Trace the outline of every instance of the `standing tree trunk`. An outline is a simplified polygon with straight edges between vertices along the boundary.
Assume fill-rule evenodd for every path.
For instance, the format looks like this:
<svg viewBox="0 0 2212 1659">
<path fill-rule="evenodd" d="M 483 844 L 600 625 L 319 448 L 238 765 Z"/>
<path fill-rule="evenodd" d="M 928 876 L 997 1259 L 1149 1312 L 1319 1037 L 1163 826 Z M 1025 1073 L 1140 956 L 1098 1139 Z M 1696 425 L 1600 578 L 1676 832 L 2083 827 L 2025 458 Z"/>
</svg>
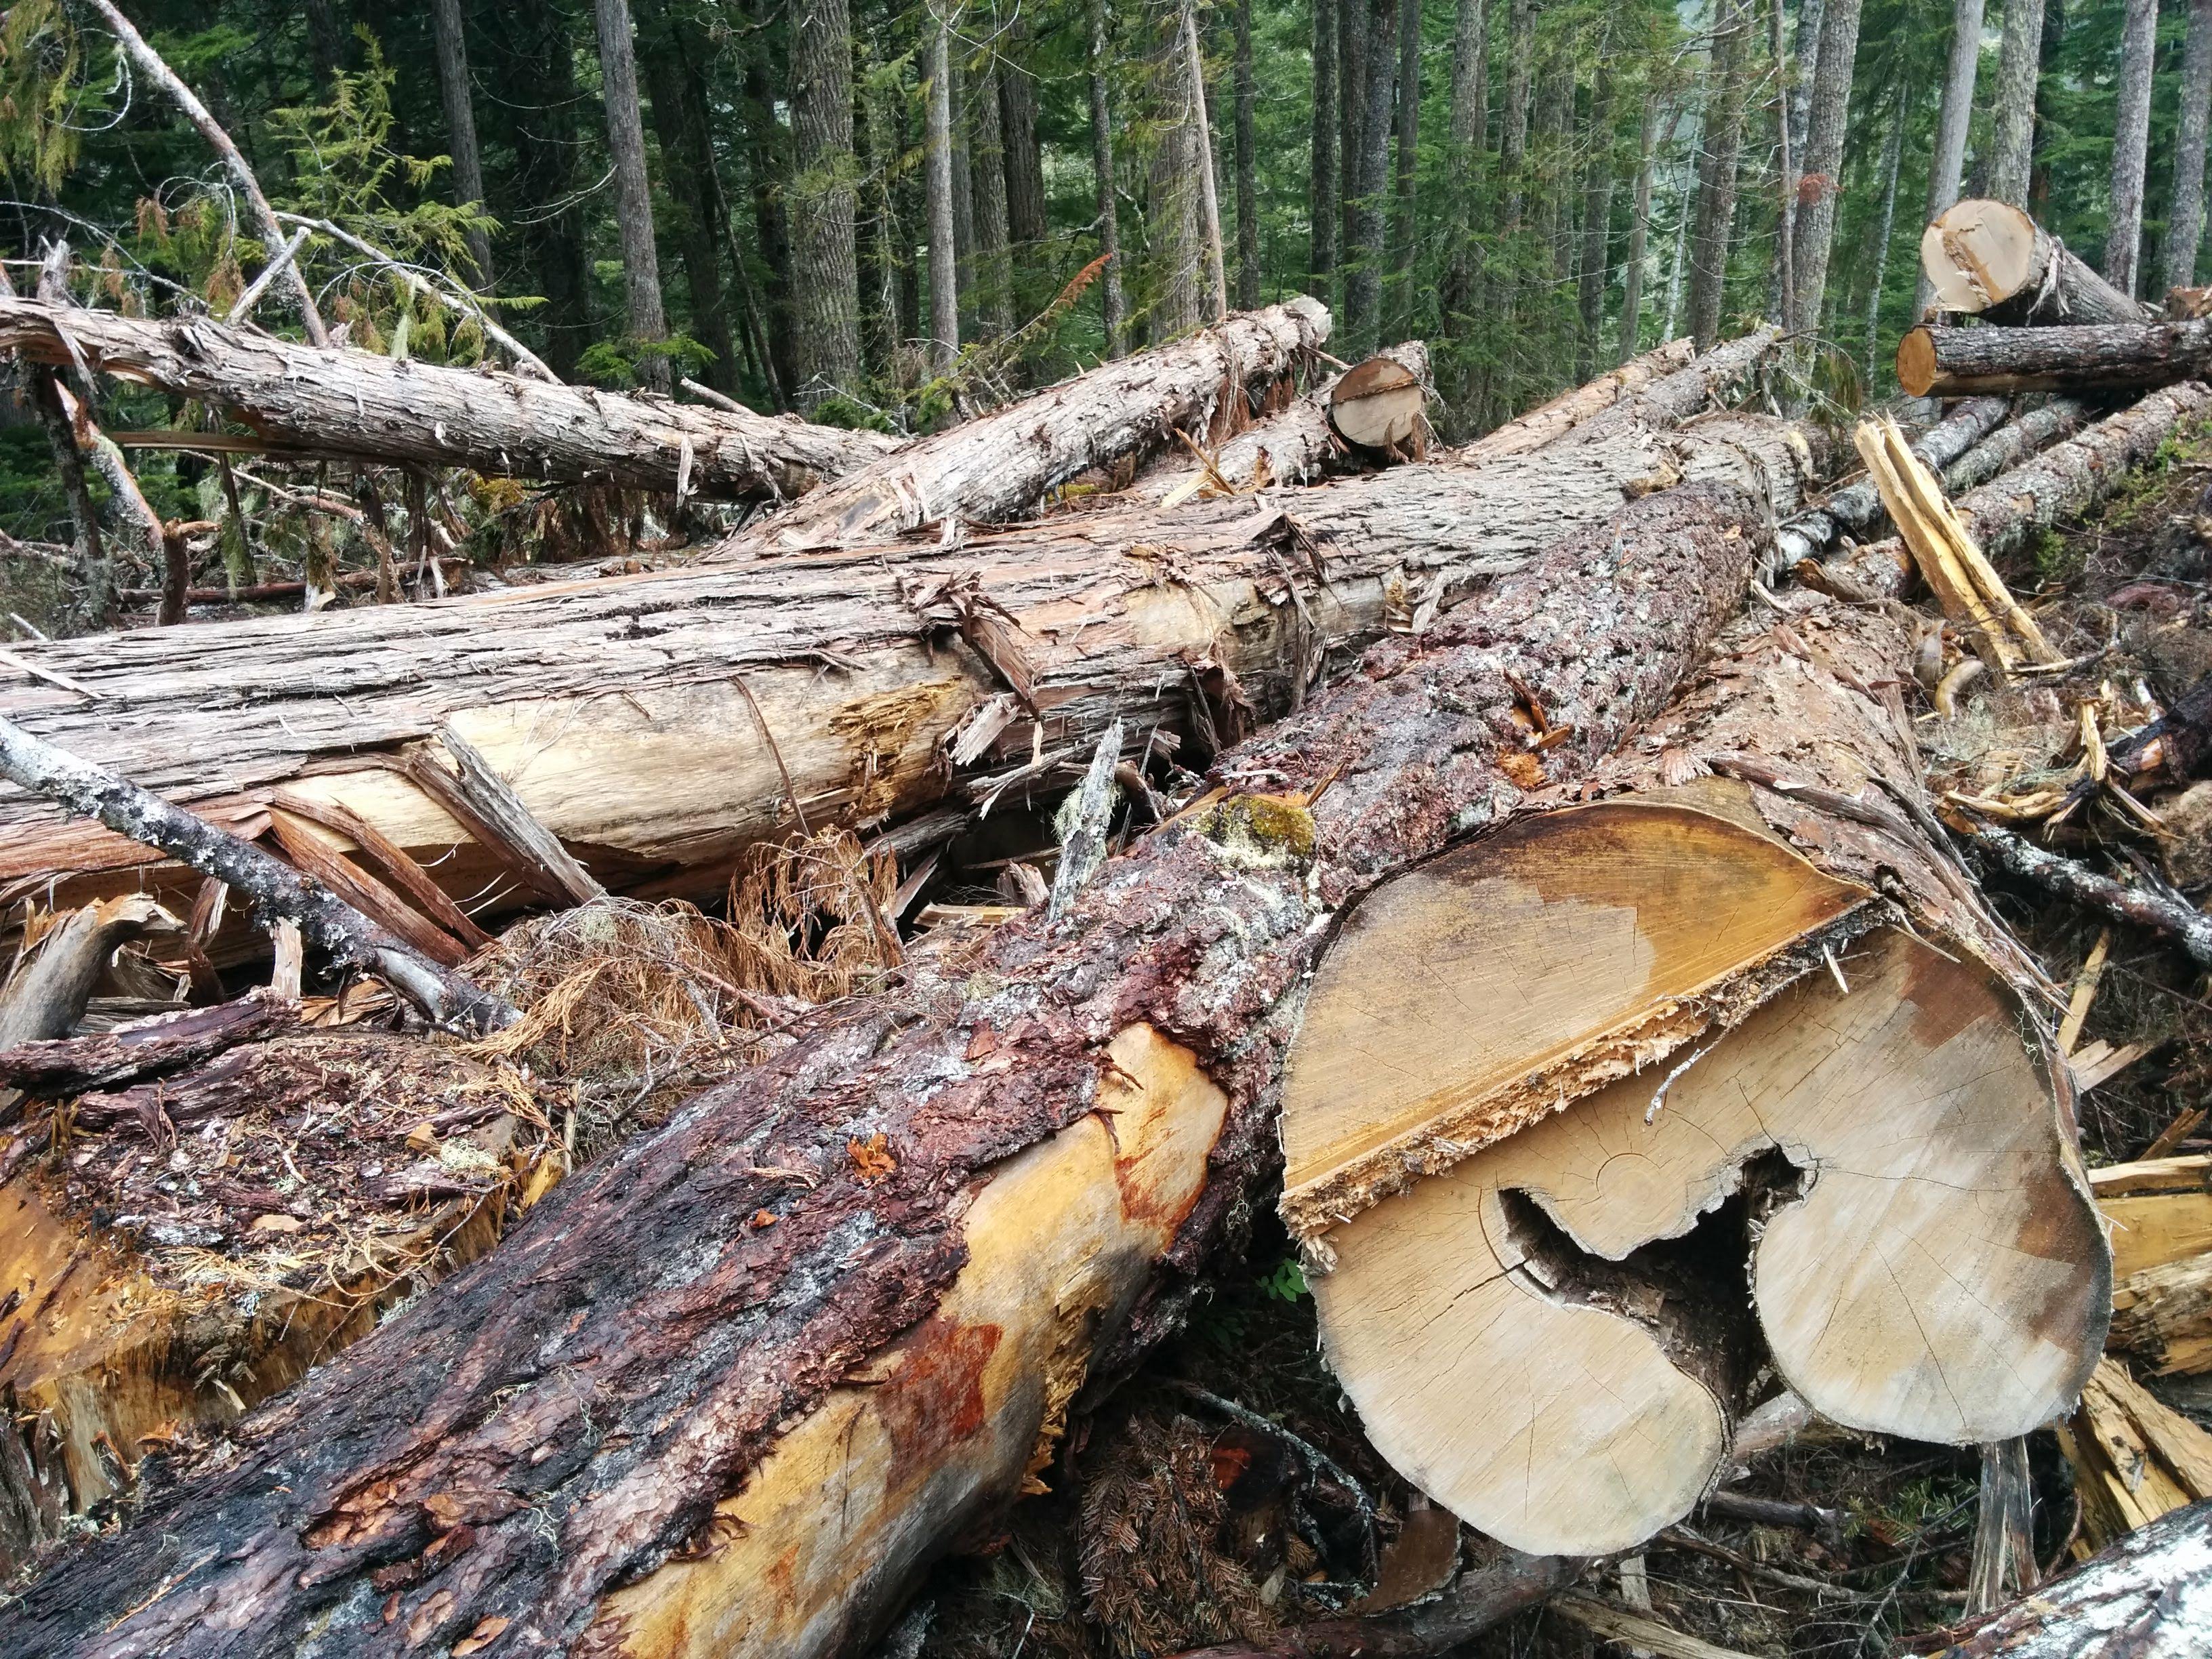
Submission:
<svg viewBox="0 0 2212 1659">
<path fill-rule="evenodd" d="M 955 173 L 951 125 L 951 0 L 933 0 L 933 27 L 930 42 L 925 149 L 928 228 L 928 269 L 933 365 L 940 374 L 949 371 L 960 349 L 955 209 Z"/>
<path fill-rule="evenodd" d="M 2127 0 L 2120 50 L 2110 195 L 2110 210 L 2102 276 L 2123 294 L 2135 295 L 2137 287 L 2159 0 Z"/>
<path fill-rule="evenodd" d="M 981 338 L 1003 339 L 1012 330 L 1007 204 L 997 61 L 993 52 L 967 82 L 971 122 L 969 157 L 975 239 L 970 264 L 974 292 L 972 306 Z"/>
<path fill-rule="evenodd" d="M 592 332 L 581 204 L 576 199 L 575 158 L 579 151 L 573 46 L 569 21 L 558 9 L 549 7 L 526 11 L 504 35 L 494 33 L 491 62 L 499 94 L 490 103 L 491 117 L 509 122 L 516 162 L 513 185 L 515 202 L 530 204 L 532 211 L 512 218 L 520 264 L 546 302 L 532 315 L 544 339 L 544 357 L 563 380 L 574 379 L 580 354 Z"/>
<path fill-rule="evenodd" d="M 1256 97 L 1252 45 L 1251 0 L 1235 0 L 1234 135 L 1237 234 L 1237 309 L 1249 310 L 1260 306 L 1262 281 L 1261 244 L 1256 181 Z"/>
<path fill-rule="evenodd" d="M 603 99 L 614 180 L 630 334 L 638 349 L 637 374 L 642 385 L 665 392 L 671 385 L 670 364 L 660 349 L 668 336 L 660 288 L 649 180 L 647 174 L 631 18 L 627 0 L 593 0 L 602 72 Z"/>
<path fill-rule="evenodd" d="M 702 89 L 695 83 L 707 60 L 707 45 L 683 7 L 661 1 L 646 9 L 640 63 L 650 89 L 653 125 L 659 138 L 665 183 L 677 210 L 673 229 L 681 252 L 691 311 L 691 331 L 714 356 L 702 376 L 712 388 L 734 397 L 738 388 L 736 349 L 721 282 L 720 250 L 726 240 L 715 163 Z"/>
<path fill-rule="evenodd" d="M 1358 239 L 1357 216 L 1359 192 L 1370 40 L 1368 0 L 1336 0 L 1335 9 L 1338 29 L 1340 169 L 1338 246 L 1344 302 L 1348 308 L 1351 277 L 1348 268 L 1355 258 Z"/>
<path fill-rule="evenodd" d="M 998 78 L 1009 238 L 1016 246 L 1030 246 L 1043 242 L 1049 234 L 1037 127 L 1038 105 L 1036 80 L 1031 53 L 1031 27 L 1027 12 L 1017 12 L 1006 26 L 999 59 Z"/>
<path fill-rule="evenodd" d="M 1828 0 L 1823 10 L 1814 76 L 1808 95 L 1802 182 L 1797 193 L 1795 288 L 1784 325 L 1794 331 L 1819 326 L 1831 259 L 1863 0 Z M 2032 0 L 2009 0 L 2016 7 Z"/>
<path fill-rule="evenodd" d="M 1753 0 L 1719 0 L 1698 173 L 1695 216 L 1690 240 L 1688 302 L 1691 331 L 1700 349 L 1710 349 L 1718 337 L 1736 203 L 1741 133 L 1753 22 Z"/>
<path fill-rule="evenodd" d="M 1893 100 L 1893 108 L 1881 158 L 1882 195 L 1866 310 L 1865 379 L 1869 386 L 1874 383 L 1879 354 L 1880 319 L 1888 258 L 1893 240 L 1908 96 L 1901 85 Z"/>
<path fill-rule="evenodd" d="M 1797 326 L 1791 320 L 1796 290 L 1798 195 L 1804 147 L 1796 131 L 1790 93 L 1790 64 L 1785 51 L 1784 0 L 1770 0 L 1770 53 L 1777 84 L 1775 106 L 1778 151 L 1777 247 L 1771 286 L 1771 307 L 1787 330 Z"/>
<path fill-rule="evenodd" d="M 1126 321 L 1121 252 L 1119 235 L 1109 73 L 1111 62 L 1105 0 L 1091 0 L 1088 79 L 1099 250 L 1106 262 L 1101 283 L 1102 325 L 1107 358 L 1118 358 L 1127 348 L 1124 335 Z"/>
<path fill-rule="evenodd" d="M 974 309 L 975 228 L 970 150 L 972 119 L 969 66 L 964 58 L 968 44 L 958 30 L 964 9 L 958 0 L 945 0 L 949 8 L 948 93 L 951 166 L 951 198 L 956 251 L 955 279 L 965 318 L 972 325 L 976 322 Z"/>
<path fill-rule="evenodd" d="M 2026 208 L 2031 177 L 2036 95 L 2040 73 L 2045 0 L 2004 0 L 2004 16 L 1990 143 L 1984 194 L 2017 207 Z"/>
<path fill-rule="evenodd" d="M 1396 21 L 1401 0 L 1370 0 L 1364 11 L 1366 46 L 1353 235 L 1349 251 L 1351 265 L 1346 289 L 1346 319 L 1348 344 L 1354 354 L 1364 350 L 1378 331 L 1389 186 L 1389 149 L 1397 66 Z"/>
<path fill-rule="evenodd" d="M 1191 142 L 1197 183 L 1200 228 L 1209 292 L 1204 302 L 1206 313 L 1215 319 L 1227 316 L 1229 300 L 1212 135 L 1206 94 L 1204 59 L 1196 24 L 1194 0 L 1182 0 L 1182 33 L 1189 78 Z"/>
<path fill-rule="evenodd" d="M 1616 364 L 1625 364 L 1638 353 L 1644 268 L 1647 258 L 1650 220 L 1659 131 L 1659 100 L 1647 95 L 1639 136 L 1639 157 L 1635 185 L 1629 247 L 1625 272 Z"/>
<path fill-rule="evenodd" d="M 446 118 L 454 194 L 458 204 L 482 210 L 485 198 L 482 163 L 474 118 L 472 92 L 465 46 L 462 0 L 433 0 L 432 7 L 438 75 Z M 466 242 L 474 268 L 468 279 L 477 289 L 488 289 L 493 280 L 489 234 L 480 228 L 466 232 Z"/>
<path fill-rule="evenodd" d="M 2204 191 L 2208 118 L 2212 115 L 2212 0 L 2192 0 L 2179 88 L 2180 106 L 2172 197 L 2161 263 L 2162 284 L 2166 289 L 2193 286 L 2204 217 Z"/>
<path fill-rule="evenodd" d="M 1475 301 L 1476 246 L 1472 236 L 1473 210 L 1477 188 L 1476 165 L 1486 139 L 1486 91 L 1487 0 L 1458 0 L 1455 7 L 1445 187 L 1450 204 L 1447 236 L 1447 262 L 1440 302 L 1439 333 L 1449 347 L 1458 347 L 1468 334 Z M 1452 427 L 1461 428 L 1472 412 L 1468 406 L 1473 376 L 1464 349 L 1448 349 L 1443 362 L 1448 377 L 1441 386 Z"/>
<path fill-rule="evenodd" d="M 1579 328 L 1577 355 L 1577 380 L 1586 380 L 1595 373 L 1610 270 L 1607 256 L 1614 181 L 1612 135 L 1613 76 L 1601 71 L 1593 94 L 1588 141 L 1589 155 L 1583 191 L 1583 221 L 1577 290 Z"/>
<path fill-rule="evenodd" d="M 776 13 L 772 0 L 744 0 L 749 34 L 740 76 L 747 174 L 757 250 L 764 271 L 769 352 L 778 392 L 784 406 L 790 407 L 799 380 L 791 291 L 792 264 L 787 236 L 783 185 L 786 170 L 784 128 L 778 117 L 780 100 L 766 33 Z"/>
<path fill-rule="evenodd" d="M 1414 308 L 1412 276 L 1417 249 L 1417 198 L 1421 37 L 1421 0 L 1399 0 L 1399 22 L 1395 216 L 1390 257 L 1392 338 L 1401 338 L 1411 331 Z"/>
<path fill-rule="evenodd" d="M 1972 115 L 1984 14 L 1983 0 L 1954 0 L 1953 33 L 1932 151 L 1924 220 L 1932 221 L 1958 200 Z M 1914 309 L 1916 316 L 1924 308 L 1933 290 L 1923 271 L 1917 283 Z"/>
<path fill-rule="evenodd" d="M 847 0 L 806 0 L 793 9 L 791 96 L 794 171 L 788 189 L 793 233 L 793 284 L 797 312 L 800 407 L 810 410 L 828 396 L 856 388 L 860 374 L 858 273 L 854 185 L 852 48 Z"/>
<path fill-rule="evenodd" d="M 1312 0 L 1312 101 L 1310 186 L 1310 272 L 1315 293 L 1325 296 L 1329 293 L 1337 264 L 1337 233 L 1340 207 L 1339 185 L 1339 117 L 1338 7 L 1349 0 Z"/>
</svg>

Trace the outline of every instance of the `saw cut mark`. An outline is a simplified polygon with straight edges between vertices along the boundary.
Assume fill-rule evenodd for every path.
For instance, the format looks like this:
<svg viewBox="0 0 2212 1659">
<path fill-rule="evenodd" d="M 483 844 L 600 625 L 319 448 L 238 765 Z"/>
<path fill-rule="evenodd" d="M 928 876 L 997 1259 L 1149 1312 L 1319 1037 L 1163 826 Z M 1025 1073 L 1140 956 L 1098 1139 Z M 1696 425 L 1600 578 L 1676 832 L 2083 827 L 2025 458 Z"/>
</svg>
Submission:
<svg viewBox="0 0 2212 1659">
<path fill-rule="evenodd" d="M 1587 1053 L 1601 1082 L 1658 1059 L 1707 1027 L 1696 1000 L 1863 905 L 1863 890 L 1822 875 L 1775 840 L 1703 808 L 1620 801 L 1548 814 L 1449 853 L 1376 890 L 1352 913 L 1320 969 L 1290 1065 L 1282 1116 L 1286 1212 L 1303 1221 L 1338 1188 L 1358 1200 L 1364 1171 L 1399 1176 L 1418 1149 L 1425 1168 L 1441 1167 L 1591 1087 L 1588 1077 L 1551 1074 Z"/>
</svg>

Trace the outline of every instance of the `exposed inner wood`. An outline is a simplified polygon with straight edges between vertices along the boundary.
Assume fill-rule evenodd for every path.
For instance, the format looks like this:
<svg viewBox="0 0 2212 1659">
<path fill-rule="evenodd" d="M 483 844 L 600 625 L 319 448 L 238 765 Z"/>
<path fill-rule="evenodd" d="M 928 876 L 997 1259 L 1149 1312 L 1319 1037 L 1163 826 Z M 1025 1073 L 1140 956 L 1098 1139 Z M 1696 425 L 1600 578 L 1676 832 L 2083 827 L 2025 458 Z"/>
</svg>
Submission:
<svg viewBox="0 0 2212 1659">
<path fill-rule="evenodd" d="M 1415 371 L 1386 356 L 1376 356 L 1360 364 L 1340 378 L 1330 396 L 1328 410 L 1330 424 L 1340 436 L 1357 447 L 1389 453 L 1412 450 L 1419 441 L 1426 392 Z"/>
<path fill-rule="evenodd" d="M 2150 315 L 2140 303 L 2108 283 L 2016 206 L 1985 198 L 1966 198 L 1945 210 L 1925 228 L 1921 245 L 1922 264 L 1942 309 L 1985 315 L 1994 322 L 2063 324 L 2142 322 Z"/>
</svg>

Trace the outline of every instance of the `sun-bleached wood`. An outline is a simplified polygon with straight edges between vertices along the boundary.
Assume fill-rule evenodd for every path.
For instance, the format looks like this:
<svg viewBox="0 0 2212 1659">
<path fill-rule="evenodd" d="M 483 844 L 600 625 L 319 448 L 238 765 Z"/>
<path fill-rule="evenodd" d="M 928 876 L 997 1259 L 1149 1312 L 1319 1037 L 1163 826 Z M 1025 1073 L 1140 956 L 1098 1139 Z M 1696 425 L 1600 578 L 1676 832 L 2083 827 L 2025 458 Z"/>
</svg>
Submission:
<svg viewBox="0 0 2212 1659">
<path fill-rule="evenodd" d="M 1427 392 L 1419 376 L 1413 369 L 1384 355 L 1365 361 L 1340 378 L 1328 399 L 1328 412 L 1331 426 L 1340 437 L 1358 448 L 1385 453 L 1407 453 L 1417 446 L 1420 436 Z"/>
</svg>

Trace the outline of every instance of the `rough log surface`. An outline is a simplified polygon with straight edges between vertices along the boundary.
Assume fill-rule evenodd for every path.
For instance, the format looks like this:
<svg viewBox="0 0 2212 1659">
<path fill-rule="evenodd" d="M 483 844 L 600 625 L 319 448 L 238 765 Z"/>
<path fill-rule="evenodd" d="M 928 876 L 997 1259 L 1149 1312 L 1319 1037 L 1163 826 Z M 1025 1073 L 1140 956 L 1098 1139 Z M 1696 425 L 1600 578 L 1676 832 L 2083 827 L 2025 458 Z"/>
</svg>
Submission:
<svg viewBox="0 0 2212 1659">
<path fill-rule="evenodd" d="M 1781 331 L 1769 325 L 1715 347 L 1680 369 L 1660 377 L 1580 422 L 1572 428 L 1573 441 L 1596 441 L 1634 429 L 1674 427 L 1706 411 L 1729 405 L 1746 384 L 1754 380 L 1780 343 Z"/>
<path fill-rule="evenodd" d="M 451 368 L 363 352 L 299 345 L 204 318 L 150 320 L 0 298 L 0 343 L 44 363 L 69 366 L 72 343 L 96 371 L 228 410 L 275 445 L 303 452 L 464 467 L 496 476 L 614 483 L 672 493 L 687 474 L 690 490 L 708 495 L 788 498 L 866 465 L 898 447 L 888 437 L 786 419 L 614 394 L 491 371 Z"/>
<path fill-rule="evenodd" d="M 13 667 L 0 675 L 0 714 L 249 836 L 274 786 L 349 805 L 462 896 L 504 870 L 396 768 L 424 740 L 450 728 L 484 753 L 534 816 L 610 888 L 645 894 L 703 891 L 750 842 L 790 823 L 787 769 L 810 823 L 918 809 L 948 787 L 937 763 L 946 738 L 971 717 L 1000 722 L 961 751 L 970 769 L 1029 759 L 1037 722 L 1045 751 L 1085 759 L 1110 719 L 1124 717 L 1139 745 L 1153 729 L 1231 738 L 1245 710 L 1293 708 L 1334 653 L 1431 617 L 1485 581 L 1520 567 L 1544 541 L 1680 477 L 1728 477 L 1794 498 L 1810 456 L 1790 429 L 1762 418 L 1718 417 L 1666 435 L 1640 430 L 1482 467 L 1407 466 L 1299 493 L 1062 517 L 949 550 L 897 544 L 866 564 L 836 555 L 739 568 L 663 573 L 390 607 L 18 646 L 16 658 L 63 683 Z M 0 876 L 58 878 L 64 896 L 144 887 L 190 901 L 183 871 L 13 790 L 0 795 Z"/>
<path fill-rule="evenodd" d="M 2025 1595 L 1942 1650 L 1940 1659 L 2194 1659 L 2212 1650 L 2212 1499 L 2172 1511 L 2125 1536 L 2079 1568 Z"/>
<path fill-rule="evenodd" d="M 1540 448 L 1623 401 L 1643 393 L 1655 383 L 1688 368 L 1695 356 L 1695 341 L 1685 336 L 1633 359 L 1614 370 L 1508 422 L 1457 451 L 1457 459 L 1468 464 L 1497 459 Z"/>
<path fill-rule="evenodd" d="M 48 1097 L 117 1086 L 208 1060 L 226 1048 L 269 1037 L 298 1023 L 298 1005 L 258 989 L 236 1000 L 158 1015 L 85 1036 L 19 1042 L 0 1051 L 0 1084 Z"/>
<path fill-rule="evenodd" d="M 2212 416 L 2212 386 L 2191 381 L 2160 389 L 1953 501 L 1968 532 L 1988 556 L 1996 556 L 2011 550 L 2034 531 L 2101 500 L 2130 472 L 2144 464 L 2182 423 Z M 1914 567 L 1902 540 L 1893 538 L 1825 562 L 1818 580 L 1826 590 L 1850 599 L 1893 597 L 1903 591 Z"/>
<path fill-rule="evenodd" d="M 1048 490 L 1092 467 L 1169 440 L 1176 428 L 1203 442 L 1215 418 L 1253 380 L 1288 374 L 1304 365 L 1330 335 L 1330 313 L 1319 301 L 1301 297 L 1257 312 L 1231 316 L 1179 342 L 1109 362 L 996 411 L 913 443 L 771 520 L 736 533 L 708 556 L 725 563 L 763 554 L 883 541 L 944 520 L 981 525 L 1011 520 L 1033 508 Z"/>
<path fill-rule="evenodd" d="M 1896 355 L 1896 370 L 1902 389 L 1913 396 L 1976 397 L 2044 391 L 2093 392 L 2149 388 L 2203 375 L 2212 367 L 2212 320 L 2162 324 L 2114 324 L 2046 327 L 1914 327 L 1902 337 Z"/>
<path fill-rule="evenodd" d="M 1654 495 L 1559 545 L 1422 636 L 1376 646 L 1352 679 L 1219 764 L 1224 796 L 1111 862 L 1060 922 L 1017 921 L 892 996 L 848 1000 L 806 1021 L 791 1049 L 684 1108 L 665 1129 L 560 1187 L 500 1252 L 389 1323 L 245 1425 L 237 1463 L 149 1506 L 134 1528 L 62 1565 L 0 1618 L 0 1646 L 54 1656 L 415 1652 L 498 1625 L 516 1651 L 816 1654 L 859 1645 L 889 1617 L 932 1550 L 1013 1491 L 1084 1377 L 1112 1371 L 1174 1323 L 1195 1267 L 1263 1176 L 1282 1058 L 1329 915 L 1383 875 L 1565 789 L 1631 725 L 1660 708 L 1686 665 L 1736 606 L 1770 513 L 1795 504 L 1713 483 Z M 1095 1266 L 1146 1284 L 1138 1299 L 1068 1287 L 1078 1325 L 1014 1407 L 985 1391 L 996 1332 L 933 1316 L 964 1280 L 964 1223 L 1020 1171 L 1102 1130 L 1093 1108 L 1134 1101 L 1115 1079 L 1177 1053 L 1217 1094 L 1208 1182 L 1168 1218 L 1173 1241 L 1158 1261 Z M 1530 694 L 1576 732 L 1515 783 L 1500 758 L 1522 753 L 1519 703 Z M 775 1494 L 829 1490 L 842 1548 L 784 1530 Z M 865 1473 L 836 1451 L 848 1427 L 879 1449 Z M 1062 1216 L 1040 1200 L 1034 1226 L 1052 1233 Z"/>
</svg>

